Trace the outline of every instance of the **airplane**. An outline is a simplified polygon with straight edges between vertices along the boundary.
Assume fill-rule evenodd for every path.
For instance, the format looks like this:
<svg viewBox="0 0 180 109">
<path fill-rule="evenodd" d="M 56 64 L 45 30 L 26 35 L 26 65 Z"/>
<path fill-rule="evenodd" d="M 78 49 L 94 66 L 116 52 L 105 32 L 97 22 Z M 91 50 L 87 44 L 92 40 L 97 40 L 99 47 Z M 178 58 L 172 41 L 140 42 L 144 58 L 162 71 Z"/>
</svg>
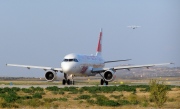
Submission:
<svg viewBox="0 0 180 109">
<path fill-rule="evenodd" d="M 129 28 L 135 29 L 140 27 L 142 26 L 137 26 L 133 25 L 131 26 L 126 26 Z"/>
<path fill-rule="evenodd" d="M 53 81 L 57 79 L 57 72 L 60 72 L 64 74 L 64 78 L 62 81 L 62 85 L 74 85 L 75 83 L 73 79 L 76 76 L 94 76 L 98 74 L 103 78 L 100 81 L 100 85 L 108 85 L 108 81 L 109 82 L 113 81 L 116 77 L 116 70 L 120 70 L 125 69 L 129 70 L 135 68 L 140 68 L 144 67 L 147 68 L 155 66 L 164 65 L 168 65 L 173 63 L 152 64 L 144 65 L 133 65 L 112 67 L 108 68 L 104 67 L 106 63 L 116 62 L 123 61 L 128 61 L 132 59 L 119 60 L 109 61 L 104 61 L 104 60 L 101 53 L 102 53 L 102 30 L 101 28 L 100 33 L 97 47 L 96 54 L 94 55 L 88 55 L 71 53 L 66 55 L 61 63 L 61 67 L 59 68 L 50 67 L 38 66 L 25 65 L 13 64 L 6 64 L 7 66 L 24 67 L 28 69 L 34 68 L 38 69 L 42 69 L 46 71 L 45 74 L 45 79 L 48 81 Z"/>
</svg>

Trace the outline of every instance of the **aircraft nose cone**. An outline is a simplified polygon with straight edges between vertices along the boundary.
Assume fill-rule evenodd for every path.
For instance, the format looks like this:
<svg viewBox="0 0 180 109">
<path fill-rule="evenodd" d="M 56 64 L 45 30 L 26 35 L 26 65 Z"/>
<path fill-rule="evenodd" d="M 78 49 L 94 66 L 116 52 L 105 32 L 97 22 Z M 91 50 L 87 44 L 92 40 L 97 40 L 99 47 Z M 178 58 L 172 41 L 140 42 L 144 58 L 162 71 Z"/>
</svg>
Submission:
<svg viewBox="0 0 180 109">
<path fill-rule="evenodd" d="M 62 68 L 64 73 L 71 73 L 72 69 L 68 66 L 66 66 Z"/>
<path fill-rule="evenodd" d="M 73 71 L 73 66 L 69 64 L 64 63 L 63 62 L 61 66 L 63 71 L 63 72 L 69 74 L 67 73 L 71 74 Z"/>
</svg>

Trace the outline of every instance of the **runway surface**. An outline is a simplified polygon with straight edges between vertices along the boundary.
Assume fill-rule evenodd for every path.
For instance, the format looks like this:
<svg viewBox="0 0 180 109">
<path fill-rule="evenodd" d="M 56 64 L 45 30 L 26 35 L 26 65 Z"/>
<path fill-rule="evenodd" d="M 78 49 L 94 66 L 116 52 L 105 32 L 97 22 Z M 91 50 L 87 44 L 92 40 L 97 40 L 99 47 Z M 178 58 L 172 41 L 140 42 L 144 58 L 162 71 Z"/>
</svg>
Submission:
<svg viewBox="0 0 180 109">
<path fill-rule="evenodd" d="M 35 87 L 39 87 L 44 88 L 49 87 L 56 86 L 60 88 L 69 87 L 89 87 L 96 86 L 98 85 L 0 85 L 0 88 L 8 87 L 12 88 L 13 87 L 26 88 Z M 98 86 L 103 86 L 102 87 L 106 85 L 100 85 Z M 107 85 L 110 86 L 115 86 L 113 85 Z"/>
<path fill-rule="evenodd" d="M 88 84 L 74 85 L 61 85 L 63 84 L 55 85 L 43 85 L 45 84 L 41 85 L 12 85 L 14 84 L 6 85 L 2 84 L 1 83 L 0 88 L 9 87 L 15 87 L 24 88 L 35 87 L 39 87 L 44 88 L 49 87 L 56 86 L 60 88 L 69 87 L 88 87 L 97 86 L 97 85 L 89 85 L 90 84 L 86 85 Z M 180 86 L 180 81 L 170 81 L 166 82 L 166 85 L 169 85 Z M 148 85 L 148 82 L 132 82 L 128 84 L 124 84 L 127 85 Z M 116 86 L 123 85 L 121 84 L 117 84 Z M 99 86 L 107 86 L 105 85 L 98 85 Z M 113 85 L 108 85 L 109 86 L 115 86 Z"/>
</svg>

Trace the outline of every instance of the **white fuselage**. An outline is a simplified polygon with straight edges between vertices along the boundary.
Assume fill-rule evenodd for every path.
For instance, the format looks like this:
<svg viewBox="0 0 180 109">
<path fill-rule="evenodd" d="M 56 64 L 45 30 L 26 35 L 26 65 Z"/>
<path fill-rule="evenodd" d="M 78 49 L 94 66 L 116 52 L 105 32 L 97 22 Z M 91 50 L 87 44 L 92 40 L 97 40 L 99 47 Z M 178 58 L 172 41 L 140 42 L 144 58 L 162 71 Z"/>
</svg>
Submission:
<svg viewBox="0 0 180 109">
<path fill-rule="evenodd" d="M 93 76 L 96 75 L 91 73 L 92 68 L 103 68 L 105 64 L 104 65 L 104 61 L 101 56 L 92 56 L 77 54 L 69 54 L 65 56 L 63 62 L 61 63 L 61 67 L 63 71 L 63 73 L 76 75 L 87 76 Z"/>
</svg>

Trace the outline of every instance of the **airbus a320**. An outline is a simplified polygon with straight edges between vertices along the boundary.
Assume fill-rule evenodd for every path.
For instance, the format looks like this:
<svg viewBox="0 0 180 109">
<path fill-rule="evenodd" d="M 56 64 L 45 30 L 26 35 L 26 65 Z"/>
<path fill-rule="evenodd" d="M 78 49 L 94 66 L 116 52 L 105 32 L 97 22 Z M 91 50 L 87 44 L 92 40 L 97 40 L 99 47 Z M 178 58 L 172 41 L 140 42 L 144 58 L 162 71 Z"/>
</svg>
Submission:
<svg viewBox="0 0 180 109">
<path fill-rule="evenodd" d="M 106 61 L 104 60 L 101 54 L 102 52 L 102 29 L 101 29 L 98 42 L 96 53 L 95 55 L 91 55 L 77 54 L 73 53 L 66 55 L 61 63 L 61 67 L 59 68 L 48 67 L 40 66 L 23 65 L 15 64 L 6 64 L 7 66 L 24 67 L 29 69 L 32 68 L 42 69 L 46 71 L 45 74 L 45 79 L 48 81 L 53 81 L 57 79 L 57 73 L 60 72 L 64 74 L 64 79 L 62 80 L 62 84 L 65 85 L 65 84 L 70 85 L 72 84 L 73 85 L 75 84 L 73 78 L 76 76 L 94 76 L 98 74 L 103 78 L 100 80 L 100 84 L 103 85 L 108 85 L 108 81 L 109 82 L 113 81 L 116 77 L 116 71 L 119 70 L 125 69 L 129 70 L 133 68 L 140 68 L 144 67 L 147 68 L 155 66 L 172 64 L 170 63 L 155 64 L 141 65 L 122 66 L 114 67 L 112 67 L 108 68 L 104 67 L 106 63 L 122 61 L 127 61 L 131 59 L 108 61 Z"/>
</svg>

